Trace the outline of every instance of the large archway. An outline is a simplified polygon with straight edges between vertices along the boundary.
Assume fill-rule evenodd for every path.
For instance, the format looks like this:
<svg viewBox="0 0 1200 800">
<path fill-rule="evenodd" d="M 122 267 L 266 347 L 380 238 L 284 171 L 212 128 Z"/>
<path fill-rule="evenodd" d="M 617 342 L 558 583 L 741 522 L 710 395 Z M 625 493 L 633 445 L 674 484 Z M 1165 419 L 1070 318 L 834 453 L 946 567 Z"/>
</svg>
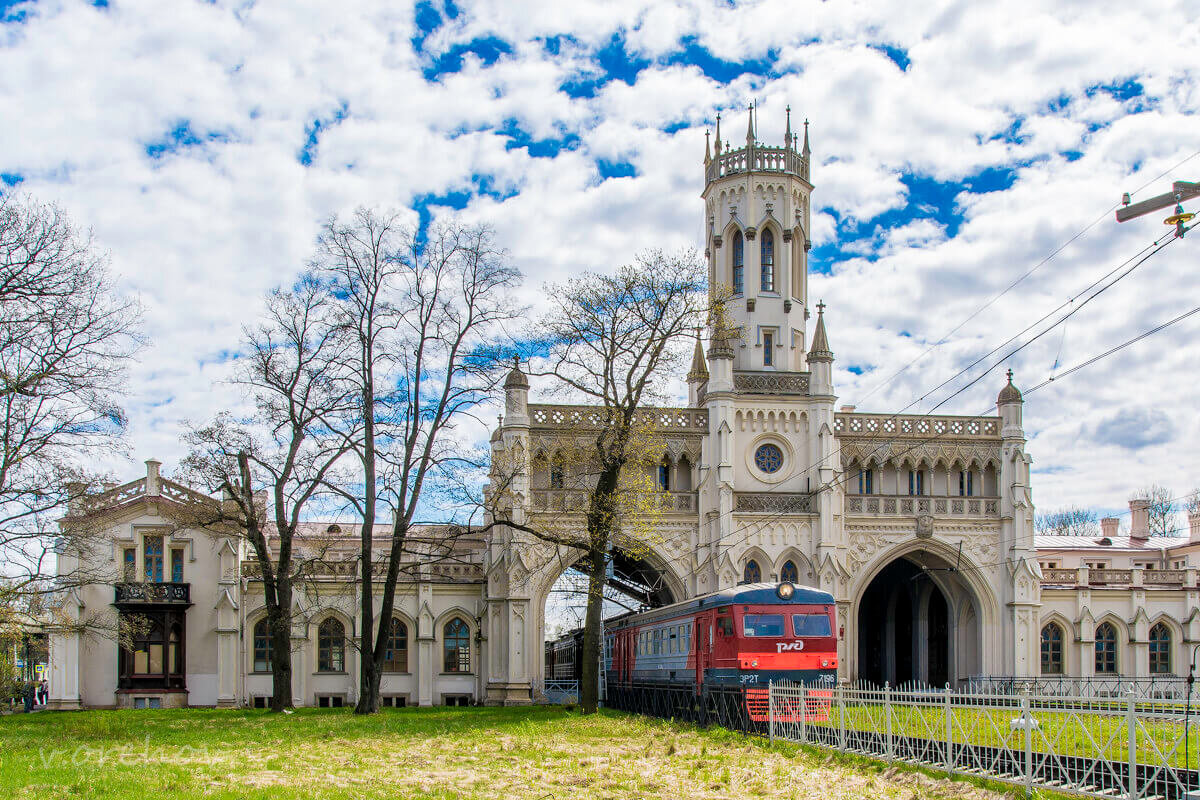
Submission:
<svg viewBox="0 0 1200 800">
<path fill-rule="evenodd" d="M 917 550 L 898 557 L 885 564 L 866 585 L 859 598 L 855 621 L 857 642 L 857 678 L 872 684 L 957 686 L 981 669 L 982 630 L 980 622 L 983 615 L 976 592 L 964 577 L 963 566 L 924 550 Z"/>
<path fill-rule="evenodd" d="M 572 561 L 561 560 L 558 569 L 545 573 L 546 579 L 533 598 L 536 656 L 532 665 L 533 686 L 536 690 L 546 686 L 546 646 L 583 626 L 583 611 L 587 601 L 587 575 L 590 565 L 586 556 L 578 556 Z M 669 562 L 651 550 L 633 553 L 618 549 L 613 551 L 606 573 L 604 616 L 608 618 L 629 612 L 659 607 L 685 599 L 688 595 L 685 582 L 672 569 Z M 564 606 L 574 606 L 574 615 L 560 616 Z"/>
</svg>

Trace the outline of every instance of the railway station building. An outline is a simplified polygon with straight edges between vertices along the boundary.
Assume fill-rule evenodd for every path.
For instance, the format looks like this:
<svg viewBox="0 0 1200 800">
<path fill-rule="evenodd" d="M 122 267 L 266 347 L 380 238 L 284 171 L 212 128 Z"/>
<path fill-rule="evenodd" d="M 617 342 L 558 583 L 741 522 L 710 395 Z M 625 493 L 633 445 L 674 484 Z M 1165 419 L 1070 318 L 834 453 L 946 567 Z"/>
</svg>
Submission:
<svg viewBox="0 0 1200 800">
<path fill-rule="evenodd" d="M 611 579 L 658 606 L 747 582 L 786 581 L 827 590 L 837 599 L 839 676 L 844 681 L 964 687 L 993 681 L 1182 676 L 1200 632 L 1196 553 L 1200 553 L 1200 516 L 1192 515 L 1187 538 L 1150 538 L 1145 505 L 1132 503 L 1128 536 L 1107 519 L 1101 537 L 1037 537 L 1021 395 L 1011 375 L 999 388 L 994 414 L 967 417 L 875 413 L 839 405 L 833 378 L 838 311 L 809 298 L 808 273 L 812 217 L 809 137 L 786 122 L 782 146 L 762 145 L 752 117 L 743 144 L 731 148 L 718 133 L 703 157 L 702 215 L 710 282 L 731 288 L 730 310 L 741 336 L 700 337 L 687 377 L 687 404 L 642 411 L 663 448 L 655 472 L 663 506 L 650 544 L 634 553 L 614 552 Z M 246 542 L 234 532 L 221 535 L 188 527 L 189 507 L 218 501 L 163 477 L 152 459 L 141 478 L 80 500 L 61 523 L 105 530 L 103 548 L 58 554 L 64 572 L 85 564 L 98 578 L 67 596 L 62 623 L 50 630 L 50 690 L 56 708 L 263 705 L 272 689 L 262 592 Z M 394 618 L 382 621 L 394 639 L 382 686 L 390 704 L 527 703 L 541 696 L 547 595 L 580 554 L 499 525 L 482 534 L 456 537 L 455 559 L 423 566 L 401 585 Z M 352 705 L 357 689 L 357 526 L 313 522 L 305 536 L 322 543 L 323 558 L 296 594 L 292 691 L 297 705 Z M 595 407 L 529 403 L 529 381 L 516 367 L 505 382 L 504 415 L 490 439 L 494 458 L 513 465 L 511 519 L 582 525 L 586 491 L 558 443 L 599 423 Z M 110 635 L 128 613 L 150 620 L 131 642 Z"/>
</svg>

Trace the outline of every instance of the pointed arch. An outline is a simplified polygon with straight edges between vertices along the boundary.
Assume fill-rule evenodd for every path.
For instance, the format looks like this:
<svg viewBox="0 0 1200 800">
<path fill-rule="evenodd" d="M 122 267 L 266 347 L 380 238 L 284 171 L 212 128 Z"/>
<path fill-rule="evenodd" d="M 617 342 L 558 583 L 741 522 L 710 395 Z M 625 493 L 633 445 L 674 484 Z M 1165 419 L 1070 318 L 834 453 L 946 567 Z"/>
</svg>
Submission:
<svg viewBox="0 0 1200 800">
<path fill-rule="evenodd" d="M 1173 632 L 1170 626 L 1160 619 L 1149 630 L 1148 638 L 1149 674 L 1154 675 L 1166 675 L 1172 673 L 1172 644 L 1174 639 Z"/>
<path fill-rule="evenodd" d="M 762 230 L 760 238 L 760 292 L 777 292 L 775 262 L 775 234 L 770 226 Z"/>
<path fill-rule="evenodd" d="M 1040 634 L 1040 672 L 1044 675 L 1061 675 L 1066 673 L 1065 660 L 1065 643 L 1067 636 L 1065 627 L 1058 620 L 1052 620 L 1043 624 Z"/>
<path fill-rule="evenodd" d="M 1114 675 L 1119 672 L 1120 662 L 1118 621 L 1106 618 L 1096 626 L 1094 640 L 1094 655 L 1095 675 Z"/>
<path fill-rule="evenodd" d="M 730 246 L 731 280 L 732 291 L 736 295 L 744 294 L 745 242 L 745 237 L 740 227 L 733 233 Z"/>
</svg>

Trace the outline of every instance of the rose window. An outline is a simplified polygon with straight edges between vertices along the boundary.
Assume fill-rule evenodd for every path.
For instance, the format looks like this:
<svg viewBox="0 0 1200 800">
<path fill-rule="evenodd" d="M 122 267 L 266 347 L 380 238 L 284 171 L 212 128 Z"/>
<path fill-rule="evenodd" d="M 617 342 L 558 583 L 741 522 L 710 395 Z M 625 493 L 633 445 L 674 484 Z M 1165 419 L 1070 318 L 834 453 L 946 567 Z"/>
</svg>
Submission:
<svg viewBox="0 0 1200 800">
<path fill-rule="evenodd" d="M 780 448 L 775 444 L 764 444 L 757 448 L 754 458 L 755 465 L 764 473 L 772 474 L 779 471 L 783 464 L 783 454 Z"/>
</svg>

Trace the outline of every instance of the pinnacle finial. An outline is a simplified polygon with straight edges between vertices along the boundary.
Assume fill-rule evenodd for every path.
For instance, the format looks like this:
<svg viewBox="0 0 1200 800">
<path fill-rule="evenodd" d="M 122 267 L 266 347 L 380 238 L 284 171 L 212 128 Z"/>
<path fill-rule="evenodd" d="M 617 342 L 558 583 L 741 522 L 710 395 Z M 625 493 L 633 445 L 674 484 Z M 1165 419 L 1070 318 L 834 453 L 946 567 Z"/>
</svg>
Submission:
<svg viewBox="0 0 1200 800">
<path fill-rule="evenodd" d="M 822 315 L 824 310 L 827 306 L 823 302 L 823 300 L 819 300 L 818 304 L 816 306 L 819 316 Z"/>
<path fill-rule="evenodd" d="M 748 117 L 747 140 L 748 145 L 752 145 L 755 141 L 754 118 L 754 105 L 752 102 L 748 108 Z"/>
<path fill-rule="evenodd" d="M 791 148 L 792 135 L 790 123 L 790 104 L 785 108 L 786 116 L 785 147 L 786 148 Z"/>
<path fill-rule="evenodd" d="M 1013 375 L 1014 375 L 1013 371 L 1010 367 L 1007 371 L 1007 376 L 1008 384 L 1012 386 L 1013 380 Z"/>
<path fill-rule="evenodd" d="M 718 156 L 722 152 L 722 143 L 720 127 L 721 116 L 719 112 L 716 116 L 715 132 L 714 136 L 715 140 L 715 151 Z"/>
<path fill-rule="evenodd" d="M 809 141 L 809 122 L 806 117 L 804 124 L 804 139 L 802 151 L 802 155 L 809 155 L 811 151 Z"/>
<path fill-rule="evenodd" d="M 704 161 L 705 166 L 711 162 L 710 137 L 710 132 L 706 128 L 705 135 L 706 141 Z"/>
</svg>

